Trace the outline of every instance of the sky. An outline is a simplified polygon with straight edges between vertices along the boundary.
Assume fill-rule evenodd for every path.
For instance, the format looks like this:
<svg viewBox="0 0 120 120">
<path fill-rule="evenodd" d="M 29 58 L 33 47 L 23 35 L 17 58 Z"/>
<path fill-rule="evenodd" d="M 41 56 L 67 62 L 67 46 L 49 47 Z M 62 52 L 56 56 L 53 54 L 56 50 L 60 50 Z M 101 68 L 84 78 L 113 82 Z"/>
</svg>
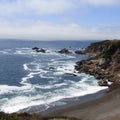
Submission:
<svg viewBox="0 0 120 120">
<path fill-rule="evenodd" d="M 120 0 L 0 0 L 0 39 L 17 39 L 38 40 L 94 40 L 115 39 L 120 39 Z"/>
</svg>

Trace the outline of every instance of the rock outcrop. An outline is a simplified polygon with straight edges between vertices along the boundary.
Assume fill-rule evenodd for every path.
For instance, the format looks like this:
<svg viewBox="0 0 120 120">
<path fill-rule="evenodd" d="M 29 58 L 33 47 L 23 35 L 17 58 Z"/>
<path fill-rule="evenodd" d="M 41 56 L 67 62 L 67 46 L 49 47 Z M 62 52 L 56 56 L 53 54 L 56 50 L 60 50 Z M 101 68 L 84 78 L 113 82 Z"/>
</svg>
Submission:
<svg viewBox="0 0 120 120">
<path fill-rule="evenodd" d="M 79 55 L 85 54 L 85 52 L 81 50 L 76 50 L 75 53 L 77 54 L 81 54 Z"/>
<path fill-rule="evenodd" d="M 42 48 L 34 47 L 31 49 L 34 50 L 36 52 L 46 53 L 46 50 Z"/>
<path fill-rule="evenodd" d="M 65 54 L 70 54 L 71 53 L 68 49 L 64 48 L 65 49 L 60 49 L 62 50 L 58 51 L 58 53 Z"/>
<path fill-rule="evenodd" d="M 75 69 L 80 72 L 84 72 L 91 75 L 95 76 L 96 79 L 101 80 L 97 83 L 102 86 L 107 85 L 107 82 L 105 81 L 108 81 L 120 83 L 120 40 L 105 40 L 105 41 L 93 43 L 85 49 L 85 54 L 86 52 L 89 56 L 89 59 L 80 61 L 76 63 Z"/>
<path fill-rule="evenodd" d="M 42 48 L 41 49 L 37 49 L 36 52 L 39 52 L 46 53 L 46 50 Z"/>
<path fill-rule="evenodd" d="M 38 50 L 40 48 L 37 47 L 33 47 L 32 50 Z"/>
</svg>

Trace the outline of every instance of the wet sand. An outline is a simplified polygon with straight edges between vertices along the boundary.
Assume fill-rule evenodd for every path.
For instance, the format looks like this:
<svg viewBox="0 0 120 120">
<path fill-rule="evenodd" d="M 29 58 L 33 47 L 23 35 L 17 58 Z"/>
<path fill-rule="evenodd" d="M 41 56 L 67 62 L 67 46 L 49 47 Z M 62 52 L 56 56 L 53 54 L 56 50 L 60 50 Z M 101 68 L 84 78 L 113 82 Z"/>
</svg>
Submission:
<svg viewBox="0 0 120 120">
<path fill-rule="evenodd" d="M 49 104 L 49 107 L 46 106 L 46 104 L 41 105 L 31 106 L 27 108 L 23 109 L 18 112 L 22 113 L 20 112 L 26 112 L 31 114 L 32 113 L 36 113 L 42 115 L 40 114 L 44 115 L 48 115 L 46 114 L 53 112 L 51 111 L 56 111 L 62 109 L 63 109 L 74 106 L 80 104 L 86 103 L 86 102 L 94 100 L 100 98 L 105 95 L 107 91 L 107 87 L 106 87 L 102 90 L 101 90 L 98 92 L 91 94 L 89 94 L 77 97 L 69 98 L 62 99 L 58 101 L 53 102 Z"/>
<path fill-rule="evenodd" d="M 76 104 L 69 107 L 58 109 L 53 111 L 49 111 L 49 112 L 43 115 L 48 116 L 52 116 L 52 117 L 56 116 L 60 116 L 73 117 L 77 118 L 81 120 L 120 120 L 120 89 L 116 89 L 106 93 L 105 95 L 100 98 L 87 102 L 81 104 L 81 103 Z"/>
</svg>

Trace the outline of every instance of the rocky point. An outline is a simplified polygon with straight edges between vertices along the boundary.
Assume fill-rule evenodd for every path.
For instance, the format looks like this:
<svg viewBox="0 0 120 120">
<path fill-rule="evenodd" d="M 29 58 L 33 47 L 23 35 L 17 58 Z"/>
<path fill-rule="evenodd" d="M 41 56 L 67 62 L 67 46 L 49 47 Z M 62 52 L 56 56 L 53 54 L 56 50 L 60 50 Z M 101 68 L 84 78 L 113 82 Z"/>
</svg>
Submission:
<svg viewBox="0 0 120 120">
<path fill-rule="evenodd" d="M 93 43 L 89 46 L 86 48 L 84 52 L 89 55 L 89 59 L 80 61 L 76 63 L 75 69 L 80 72 L 84 72 L 88 74 L 93 75 L 96 79 L 100 80 L 98 82 L 99 85 L 104 86 L 108 86 L 108 81 L 109 81 L 120 84 L 118 83 L 120 83 L 120 40 L 105 40 L 105 41 Z"/>
</svg>

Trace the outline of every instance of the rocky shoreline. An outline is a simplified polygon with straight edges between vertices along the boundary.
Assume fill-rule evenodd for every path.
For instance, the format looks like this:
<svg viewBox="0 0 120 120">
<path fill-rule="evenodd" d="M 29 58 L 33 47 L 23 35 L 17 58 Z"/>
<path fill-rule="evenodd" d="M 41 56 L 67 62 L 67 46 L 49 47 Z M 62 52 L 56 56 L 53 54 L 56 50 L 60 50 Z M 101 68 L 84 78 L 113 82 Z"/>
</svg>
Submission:
<svg viewBox="0 0 120 120">
<path fill-rule="evenodd" d="M 89 59 L 80 61 L 76 63 L 75 69 L 79 72 L 81 73 L 82 72 L 92 75 L 97 79 L 98 79 L 98 84 L 101 86 L 109 86 L 108 81 L 118 84 L 120 84 L 120 40 L 105 40 L 105 41 L 93 43 L 89 46 L 86 48 L 84 52 L 89 55 Z"/>
<path fill-rule="evenodd" d="M 74 117 L 81 120 L 111 120 L 115 119 L 116 120 L 120 120 L 120 113 L 119 115 L 120 107 L 120 101 L 119 103 L 120 95 L 120 40 L 107 40 L 101 42 L 93 43 L 89 46 L 86 48 L 84 52 L 89 55 L 89 58 L 86 60 L 78 61 L 76 64 L 75 69 L 80 73 L 84 73 L 89 74 L 93 76 L 98 80 L 98 84 L 101 86 L 108 86 L 109 90 L 108 88 L 107 91 L 105 95 L 98 99 L 92 100 L 88 102 L 86 102 L 82 104 L 73 105 L 73 106 L 55 111 L 49 113 L 48 116 L 61 116 Z M 112 84 L 109 85 L 109 80 Z"/>
<path fill-rule="evenodd" d="M 120 71 L 120 40 L 106 40 L 101 42 L 93 43 L 89 46 L 83 51 L 79 51 L 79 50 L 74 53 L 79 54 L 86 54 L 90 57 L 86 60 L 78 61 L 76 64 L 75 69 L 80 73 L 84 73 L 92 75 L 98 80 L 98 84 L 101 86 L 108 86 L 110 92 L 106 93 L 106 95 L 99 99 L 94 100 L 81 104 L 77 104 L 67 108 L 56 111 L 51 111 L 44 117 L 40 115 L 35 114 L 21 113 L 6 114 L 2 112 L 0 114 L 0 118 L 6 120 L 10 119 L 15 120 L 42 120 L 53 120 L 51 119 L 60 120 L 78 120 L 76 119 L 83 120 L 87 120 L 85 119 L 94 120 L 114 120 L 112 119 L 119 120 L 120 118 L 119 112 L 120 108 L 119 100 L 120 98 Z M 31 49 L 37 52 L 47 53 L 45 49 L 35 47 L 35 48 Z M 70 54 L 70 52 L 66 49 L 61 49 L 63 50 L 58 51 L 58 53 L 65 54 Z M 65 73 L 74 76 L 77 74 Z M 54 70 L 53 66 L 49 69 Z M 112 82 L 111 86 L 108 82 Z M 63 116 L 64 117 L 59 117 L 59 116 Z"/>
</svg>

